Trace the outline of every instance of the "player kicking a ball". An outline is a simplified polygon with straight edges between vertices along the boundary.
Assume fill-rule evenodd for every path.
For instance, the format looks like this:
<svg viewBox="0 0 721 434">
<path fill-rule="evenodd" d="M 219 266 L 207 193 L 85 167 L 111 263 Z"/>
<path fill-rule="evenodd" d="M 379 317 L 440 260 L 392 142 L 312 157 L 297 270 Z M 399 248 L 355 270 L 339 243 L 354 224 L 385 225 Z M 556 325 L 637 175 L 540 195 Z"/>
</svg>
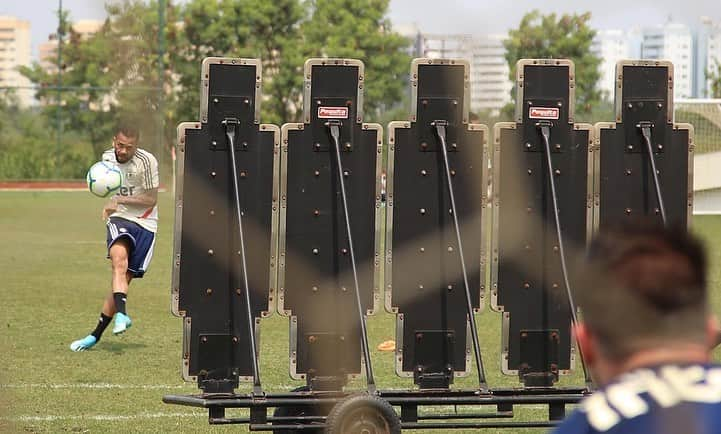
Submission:
<svg viewBox="0 0 721 434">
<path fill-rule="evenodd" d="M 129 285 L 133 278 L 142 278 L 147 269 L 152 258 L 157 228 L 157 192 L 159 184 L 158 165 L 156 158 L 150 153 L 137 147 L 139 139 L 139 132 L 136 128 L 125 125 L 119 125 L 113 138 L 113 148 L 103 152 L 102 160 L 117 164 L 123 174 L 123 186 L 105 205 L 102 211 L 102 217 L 107 223 L 107 237 L 108 257 L 111 261 L 112 275 L 110 292 L 104 301 L 99 320 L 95 330 L 87 336 L 71 343 L 70 347 L 71 351 L 82 351 L 92 348 L 99 341 L 102 334 L 115 316 L 113 334 L 121 334 L 131 327 L 132 322 L 126 311 L 126 302 Z"/>
</svg>

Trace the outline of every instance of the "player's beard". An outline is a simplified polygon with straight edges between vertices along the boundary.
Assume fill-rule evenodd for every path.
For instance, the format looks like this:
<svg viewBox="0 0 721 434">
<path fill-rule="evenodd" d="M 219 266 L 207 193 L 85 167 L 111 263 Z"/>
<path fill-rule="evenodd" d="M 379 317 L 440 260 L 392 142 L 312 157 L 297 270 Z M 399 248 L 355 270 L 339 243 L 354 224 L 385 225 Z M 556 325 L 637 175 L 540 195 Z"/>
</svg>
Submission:
<svg viewBox="0 0 721 434">
<path fill-rule="evenodd" d="M 128 162 L 131 157 L 126 156 L 121 158 L 118 154 L 117 151 L 115 151 L 116 161 L 119 163 L 123 164 Z"/>
</svg>

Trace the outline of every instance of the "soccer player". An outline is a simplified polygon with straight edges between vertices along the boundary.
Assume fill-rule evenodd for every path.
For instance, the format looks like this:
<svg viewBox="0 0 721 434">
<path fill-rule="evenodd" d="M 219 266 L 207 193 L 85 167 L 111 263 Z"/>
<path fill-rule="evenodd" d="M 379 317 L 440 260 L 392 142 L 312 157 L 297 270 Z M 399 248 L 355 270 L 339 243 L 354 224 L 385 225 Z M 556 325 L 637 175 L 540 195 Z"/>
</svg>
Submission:
<svg viewBox="0 0 721 434">
<path fill-rule="evenodd" d="M 148 267 L 152 258 L 157 228 L 157 194 L 159 183 L 158 164 L 156 159 L 151 153 L 137 147 L 140 135 L 136 128 L 126 125 L 119 125 L 113 138 L 113 147 L 103 153 L 102 160 L 116 163 L 123 173 L 123 185 L 115 196 L 106 203 L 102 211 L 102 218 L 106 221 L 108 257 L 111 261 L 112 272 L 110 293 L 105 298 L 98 323 L 94 331 L 87 336 L 71 343 L 70 347 L 71 351 L 83 351 L 91 348 L 99 341 L 102 334 L 115 316 L 113 334 L 121 334 L 131 327 L 132 322 L 126 311 L 126 302 L 129 284 L 133 278 L 142 278 Z"/>
<path fill-rule="evenodd" d="M 709 311 L 707 290 L 706 257 L 702 245 L 684 230 L 669 230 L 650 224 L 638 224 L 607 230 L 591 245 L 589 256 L 592 268 L 588 281 L 576 289 L 576 298 L 584 317 L 575 330 L 584 358 L 600 388 L 582 402 L 581 407 L 556 429 L 555 434 L 607 433 L 612 434 L 651 433 L 681 433 L 686 434 L 721 433 L 721 365 L 710 363 L 710 349 L 714 343 L 717 327 L 717 320 Z"/>
</svg>

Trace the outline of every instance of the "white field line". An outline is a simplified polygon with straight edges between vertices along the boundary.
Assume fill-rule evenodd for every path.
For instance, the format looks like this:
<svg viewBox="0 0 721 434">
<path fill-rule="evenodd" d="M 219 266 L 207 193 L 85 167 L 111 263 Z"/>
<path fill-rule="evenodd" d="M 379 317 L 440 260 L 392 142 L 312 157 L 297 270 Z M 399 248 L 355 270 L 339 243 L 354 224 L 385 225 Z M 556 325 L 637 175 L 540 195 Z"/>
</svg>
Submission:
<svg viewBox="0 0 721 434">
<path fill-rule="evenodd" d="M 83 187 L 72 188 L 56 187 L 43 187 L 39 188 L 31 187 L 0 187 L 0 192 L 32 192 L 30 191 L 39 192 L 83 192 L 88 191 Z"/>
<path fill-rule="evenodd" d="M 171 385 L 159 384 L 136 384 L 90 383 L 59 384 L 43 383 L 0 384 L 0 390 L 7 389 L 97 389 L 160 390 L 172 390 L 193 388 L 196 384 L 188 382 L 189 383 Z M 264 391 L 271 394 L 275 391 L 290 391 L 300 386 L 298 385 L 275 385 Z M 537 404 L 527 405 L 519 404 L 519 408 L 534 409 L 544 409 L 548 406 L 541 404 Z M 454 405 L 438 405 L 429 407 L 442 411 L 448 410 L 453 411 Z M 194 389 L 188 392 L 196 395 L 202 393 L 199 389 Z M 459 408 L 464 408 L 469 405 L 464 404 L 456 406 Z M 242 389 L 237 391 L 241 395 L 245 393 Z M 476 407 L 472 405 L 468 407 Z"/>
<path fill-rule="evenodd" d="M 130 384 L 93 383 L 58 384 L 48 383 L 20 383 L 18 384 L 0 384 L 0 390 L 5 389 L 125 389 L 134 390 L 138 389 L 145 390 L 158 390 L 185 389 L 193 387 L 195 383 L 188 383 L 180 385 L 148 384 L 140 384 L 136 385 Z M 281 390 L 285 391 L 295 389 L 298 385 L 282 385 L 280 386 L 274 386 L 267 391 L 271 392 L 274 390 Z M 192 393 L 200 393 L 200 390 L 196 390 Z"/>
<path fill-rule="evenodd" d="M 182 385 L 141 384 L 143 385 L 97 383 L 58 384 L 35 383 L 22 383 L 18 384 L 0 384 L 0 389 L 32 389 L 36 388 L 53 389 L 136 389 L 151 390 L 174 389 L 179 389 L 187 387 Z"/>
<path fill-rule="evenodd" d="M 22 416 L 0 417 L 0 420 L 4 420 L 14 422 L 51 422 L 56 421 L 79 420 L 86 421 L 90 420 L 97 421 L 122 421 L 146 419 L 171 418 L 193 418 L 202 417 L 207 415 L 206 411 L 192 410 L 185 412 L 166 412 L 144 413 L 125 415 L 108 415 L 104 414 L 96 415 L 58 415 L 36 416 Z M 437 411 L 424 411 L 423 414 L 428 414 L 453 413 L 446 411 L 440 411 L 440 409 L 433 409 Z M 530 405 L 523 408 L 544 409 L 545 407 L 541 405 Z"/>
<path fill-rule="evenodd" d="M 22 416 L 0 417 L 0 420 L 4 420 L 14 422 L 47 422 L 71 420 L 76 420 L 113 421 L 121 421 L 147 419 L 191 417 L 195 418 L 201 416 L 208 414 L 206 413 L 191 410 L 187 412 L 169 412 L 143 413 L 128 415 L 58 415 L 36 416 Z"/>
<path fill-rule="evenodd" d="M 0 192 L 87 192 L 87 187 L 81 185 L 77 187 L 0 187 Z M 163 187 L 158 189 L 158 192 L 163 193 L 167 192 L 169 190 Z"/>
<path fill-rule="evenodd" d="M 18 384 L 0 384 L 0 390 L 5 389 L 101 389 L 153 390 L 169 390 L 188 389 L 194 387 L 194 383 L 187 383 L 179 385 L 149 384 L 141 384 L 137 385 L 127 384 L 97 383 L 57 384 L 43 383 L 20 383 Z M 275 391 L 289 391 L 295 389 L 299 385 L 276 385 L 264 391 L 272 394 Z M 444 406 L 429 406 L 427 410 L 434 411 L 454 411 L 454 406 L 450 405 Z M 519 408 L 532 409 L 544 409 L 548 407 L 540 403 L 530 405 L 519 405 Z M 201 394 L 199 389 L 190 390 L 188 394 Z M 474 407 L 464 404 L 456 406 L 459 408 Z M 239 395 L 246 392 L 238 391 Z"/>
<path fill-rule="evenodd" d="M 74 420 L 118 421 L 144 419 L 180 417 L 195 417 L 207 415 L 204 411 L 193 410 L 183 413 L 143 413 L 132 415 L 79 415 L 59 416 L 52 415 L 44 416 L 28 416 L 0 417 L 0 420 L 17 421 L 23 422 L 34 421 L 41 422 L 45 421 Z M 183 385 L 144 384 L 140 385 L 100 383 L 56 384 L 30 383 L 23 383 L 19 384 L 0 384 L 0 389 L 111 389 L 172 390 L 183 389 L 193 387 L 190 383 Z M 455 412 L 454 406 L 430 406 L 423 409 L 422 414 L 451 414 Z M 268 392 L 275 390 L 289 391 L 296 387 L 296 385 L 273 386 Z M 538 404 L 531 405 L 519 405 L 519 409 L 546 409 L 546 405 Z M 461 414 L 478 409 L 471 405 L 462 405 L 457 407 Z M 199 393 L 198 389 L 192 393 Z"/>
</svg>

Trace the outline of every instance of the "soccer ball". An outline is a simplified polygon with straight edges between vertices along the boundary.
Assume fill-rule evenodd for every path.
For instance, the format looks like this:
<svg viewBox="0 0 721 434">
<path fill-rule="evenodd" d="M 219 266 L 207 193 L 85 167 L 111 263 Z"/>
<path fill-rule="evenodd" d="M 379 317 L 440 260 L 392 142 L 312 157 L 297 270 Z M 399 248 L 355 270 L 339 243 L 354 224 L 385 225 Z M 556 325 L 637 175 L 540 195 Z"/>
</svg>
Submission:
<svg viewBox="0 0 721 434">
<path fill-rule="evenodd" d="M 87 185 L 90 192 L 99 197 L 107 197 L 120 189 L 123 183 L 123 174 L 119 167 L 114 163 L 107 161 L 100 161 L 91 166 L 87 173 L 86 178 Z"/>
</svg>

